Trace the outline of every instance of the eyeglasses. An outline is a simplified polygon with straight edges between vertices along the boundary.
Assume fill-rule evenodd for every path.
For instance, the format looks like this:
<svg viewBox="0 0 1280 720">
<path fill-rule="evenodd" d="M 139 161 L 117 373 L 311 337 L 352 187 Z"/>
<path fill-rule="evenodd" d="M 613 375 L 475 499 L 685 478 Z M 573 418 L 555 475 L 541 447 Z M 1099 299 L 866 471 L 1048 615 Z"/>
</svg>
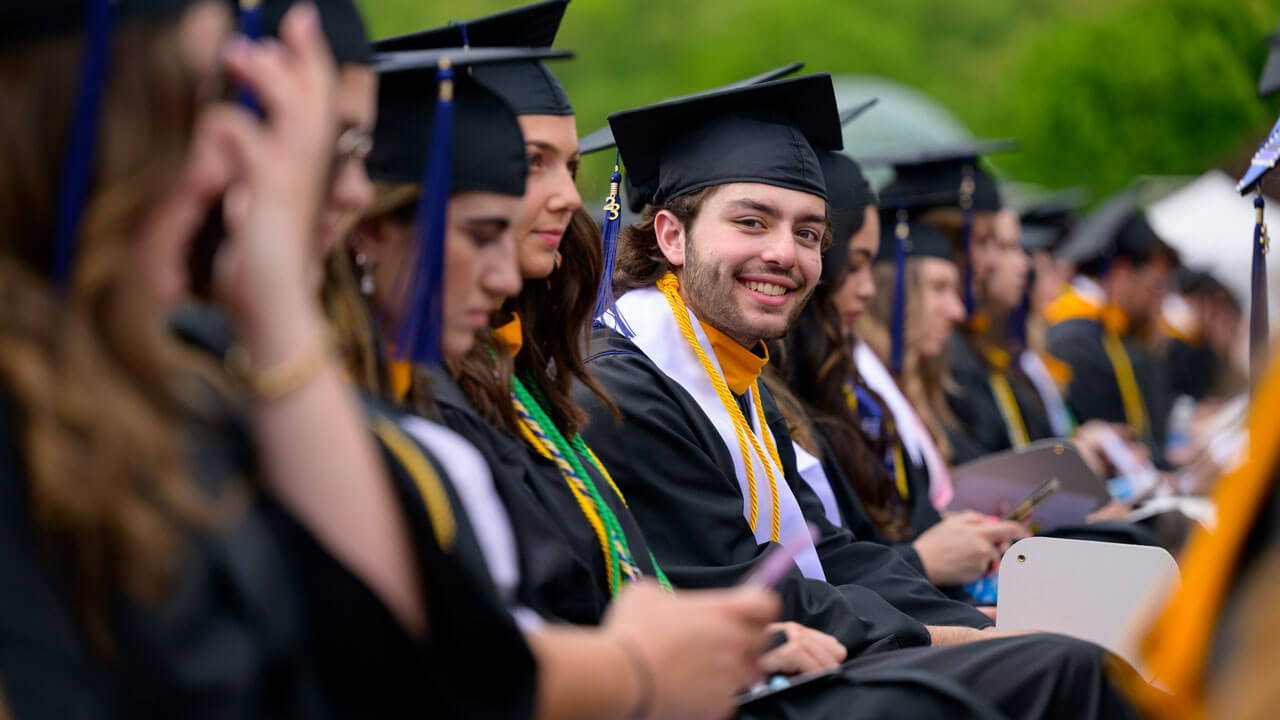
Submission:
<svg viewBox="0 0 1280 720">
<path fill-rule="evenodd" d="M 374 141 L 369 132 L 356 128 L 349 128 L 338 136 L 335 146 L 332 166 L 330 172 L 330 183 L 336 182 L 342 170 L 353 160 L 358 160 L 362 162 L 368 158 L 374 148 Z"/>
</svg>

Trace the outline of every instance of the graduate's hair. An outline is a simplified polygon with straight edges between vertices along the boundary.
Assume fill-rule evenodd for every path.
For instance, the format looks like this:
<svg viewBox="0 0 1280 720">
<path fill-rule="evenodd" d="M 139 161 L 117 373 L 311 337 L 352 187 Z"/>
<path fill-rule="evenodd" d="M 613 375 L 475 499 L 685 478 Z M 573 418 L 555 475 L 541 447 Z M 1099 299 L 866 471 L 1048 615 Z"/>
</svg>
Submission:
<svg viewBox="0 0 1280 720">
<path fill-rule="evenodd" d="M 600 229 L 586 209 L 579 207 L 573 211 L 560 248 L 562 260 L 546 279 L 525 279 L 521 293 L 504 304 L 502 315 L 517 313 L 521 319 L 522 345 L 513 362 L 491 337 L 485 337 L 463 360 L 450 366 L 451 372 L 474 407 L 491 423 L 518 435 L 519 430 L 510 398 L 512 372 L 521 374 L 541 392 L 551 419 L 566 438 L 576 436 L 588 418 L 570 395 L 575 381 L 594 392 L 610 410 L 615 406 L 587 369 L 585 359 L 603 266 Z"/>
<path fill-rule="evenodd" d="M 118 592 L 141 602 L 160 598 L 181 562 L 186 533 L 211 521 L 211 509 L 190 480 L 182 431 L 195 406 L 191 385 L 176 384 L 175 377 L 196 361 L 163 325 L 139 321 L 145 308 L 136 307 L 131 251 L 147 213 L 175 180 L 192 137 L 197 108 L 195 88 L 178 40 L 176 15 L 122 22 L 114 33 L 110 71 L 104 92 L 94 176 L 82 219 L 73 275 L 66 289 L 54 289 L 50 277 L 57 196 L 69 124 L 80 79 L 82 40 L 77 36 L 55 37 L 0 53 L 0 125 L 0 312 L 0 382 L 9 432 L 20 451 L 26 477 L 27 509 L 45 558 L 66 581 L 90 643 L 103 655 L 111 652 L 107 605 Z"/>
<path fill-rule="evenodd" d="M 360 271 L 356 262 L 356 254 L 349 243 L 343 242 L 326 258 L 322 300 L 328 317 L 336 335 L 340 354 L 352 380 L 371 394 L 390 402 L 400 402 L 399 398 L 392 397 L 382 327 L 386 315 L 374 306 L 360 293 L 358 278 Z M 339 237 L 347 237 L 358 223 L 376 219 L 411 224 L 421 189 L 419 184 L 374 182 L 374 202 L 362 215 L 346 218 L 339 229 Z M 431 393 L 430 375 L 424 367 L 412 367 L 409 395 L 403 402 L 413 413 L 430 418 L 435 418 L 436 408 Z"/>
<path fill-rule="evenodd" d="M 613 282 L 615 293 L 620 294 L 630 290 L 654 286 L 665 273 L 673 269 L 659 247 L 653 222 L 660 211 L 668 210 L 688 229 L 697 218 L 705 201 L 722 186 L 709 186 L 671 199 L 663 206 L 646 205 L 639 219 L 635 224 L 622 228 L 618 238 Z"/>
<path fill-rule="evenodd" d="M 950 367 L 949 350 L 945 350 L 935 358 L 921 358 L 908 343 L 903 356 L 903 367 L 900 376 L 895 378 L 900 389 L 921 418 L 944 458 L 952 458 L 952 448 L 945 428 L 958 422 L 945 400 L 950 381 L 948 372 Z M 869 311 L 859 318 L 857 325 L 857 336 L 868 345 L 887 366 L 890 352 L 890 338 L 888 329 L 891 315 L 892 292 L 887 291 L 895 284 L 895 271 L 892 263 L 877 263 L 873 270 L 877 288 L 886 289 L 877 292 L 869 307 Z M 908 330 L 920 321 L 920 267 L 923 258 L 909 258 L 906 265 L 907 305 L 906 323 Z"/>
<path fill-rule="evenodd" d="M 843 334 L 839 313 L 832 296 L 847 276 L 847 266 L 831 283 L 821 282 L 783 339 L 770 342 L 770 362 L 765 377 L 798 443 L 815 456 L 822 456 L 812 435 L 816 433 L 823 437 L 831 458 L 835 461 L 881 534 L 893 540 L 909 539 L 908 509 L 893 489 L 893 481 L 880 459 L 896 439 L 887 429 L 877 438 L 868 437 L 848 403 L 845 393 L 845 381 L 855 382 L 885 408 L 883 401 L 861 381 L 850 351 L 851 346 Z"/>
</svg>

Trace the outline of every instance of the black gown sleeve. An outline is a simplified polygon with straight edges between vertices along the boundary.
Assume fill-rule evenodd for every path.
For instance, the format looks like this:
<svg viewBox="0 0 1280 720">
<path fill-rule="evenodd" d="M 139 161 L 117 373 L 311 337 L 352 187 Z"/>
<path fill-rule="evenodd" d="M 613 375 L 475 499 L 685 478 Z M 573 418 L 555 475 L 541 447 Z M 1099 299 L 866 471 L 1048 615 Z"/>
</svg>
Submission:
<svg viewBox="0 0 1280 720">
<path fill-rule="evenodd" d="M 1064 395 L 1067 403 L 1079 422 L 1098 419 L 1113 423 L 1126 423 L 1126 417 L 1115 374 L 1102 343 L 1100 326 L 1088 320 L 1072 319 L 1053 325 L 1048 332 L 1049 353 L 1072 367 L 1072 377 Z"/>
<path fill-rule="evenodd" d="M 418 701 L 404 710 L 446 717 L 531 718 L 536 698 L 536 667 L 533 656 L 494 585 L 467 513 L 444 470 L 432 455 L 406 433 L 397 434 L 385 428 L 376 434 L 409 523 L 422 572 L 430 626 L 423 654 L 424 671 L 415 679 L 410 677 L 407 689 Z M 394 421 L 394 413 L 369 403 L 375 425 L 380 417 Z M 440 493 L 429 490 L 433 486 L 442 491 L 448 507 L 439 506 Z M 445 523 L 453 526 L 452 533 L 442 527 Z"/>
<path fill-rule="evenodd" d="M 950 343 L 950 377 L 954 387 L 946 393 L 946 400 L 957 421 L 956 425 L 947 427 L 948 436 L 953 446 L 955 464 L 961 464 L 990 453 L 1006 450 L 1011 447 L 1008 428 L 990 385 L 990 378 L 985 364 L 968 340 L 959 331 L 952 335 Z"/>
<path fill-rule="evenodd" d="M 577 545 L 566 531 L 574 519 L 556 520 L 536 491 L 543 481 L 536 476 L 540 471 L 523 442 L 492 426 L 472 408 L 462 393 L 446 374 L 432 373 L 432 393 L 441 422 L 466 439 L 480 452 L 489 466 L 500 498 L 507 510 L 516 539 L 521 573 L 519 600 L 542 616 L 580 625 L 599 624 L 609 600 L 606 579 L 596 575 L 593 548 Z"/>
<path fill-rule="evenodd" d="M 728 451 L 687 393 L 659 371 L 629 343 L 617 336 L 614 341 L 622 350 L 594 356 L 590 368 L 622 412 L 623 422 L 620 428 L 610 410 L 583 387 L 576 390 L 575 398 L 591 417 L 584 436 L 618 483 L 660 564 L 675 585 L 681 587 L 728 587 L 740 579 L 769 545 L 758 543 L 742 514 L 742 498 L 735 476 L 723 469 L 733 467 Z M 929 642 L 922 625 L 896 609 L 869 588 L 853 585 L 836 588 L 826 582 L 804 578 L 796 569 L 778 587 L 784 602 L 784 617 L 835 635 L 854 653 L 884 639 L 909 646 Z"/>
<path fill-rule="evenodd" d="M 898 552 L 879 543 L 858 541 L 845 529 L 831 524 L 825 516 L 819 499 L 795 471 L 795 457 L 785 421 L 766 389 L 761 387 L 766 419 L 777 442 L 778 452 L 794 494 L 807 520 L 819 529 L 817 549 L 829 582 L 838 586 L 853 585 L 869 588 L 894 608 L 927 625 L 959 625 L 980 628 L 991 626 L 991 620 L 968 604 L 950 599 L 933 586 L 926 577 L 908 564 Z"/>
<path fill-rule="evenodd" d="M 39 556 L 35 534 L 27 512 L 25 471 L 16 444 L 17 436 L 4 403 L 0 399 L 0 577 L 4 578 L 0 599 L 0 702 L 6 703 L 12 720 L 37 720 L 45 718 L 67 718 L 75 720 L 96 720 L 113 717 L 110 688 L 106 675 L 83 638 L 75 614 L 57 577 L 44 567 Z"/>
</svg>

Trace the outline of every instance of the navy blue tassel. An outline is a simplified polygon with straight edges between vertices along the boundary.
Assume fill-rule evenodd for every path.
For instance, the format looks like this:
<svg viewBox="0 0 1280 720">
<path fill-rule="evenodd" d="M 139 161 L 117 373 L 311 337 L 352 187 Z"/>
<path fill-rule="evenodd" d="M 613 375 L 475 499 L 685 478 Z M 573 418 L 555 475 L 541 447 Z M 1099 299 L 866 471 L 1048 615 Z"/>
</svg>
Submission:
<svg viewBox="0 0 1280 720">
<path fill-rule="evenodd" d="M 616 331 L 628 338 L 634 337 L 634 333 L 629 327 L 616 305 L 612 278 L 616 260 L 617 240 L 621 225 L 621 210 L 619 196 L 622 179 L 617 158 L 615 158 L 615 166 L 610 181 L 610 193 L 603 207 L 605 219 L 602 235 L 603 266 L 601 274 L 601 281 L 594 313 L 594 327 L 605 327 L 604 317 L 611 312 L 615 319 Z"/>
<path fill-rule="evenodd" d="M 900 376 L 904 364 L 905 342 L 906 279 L 907 243 L 909 236 L 908 216 L 906 210 L 898 210 L 894 237 L 894 245 L 895 281 L 891 304 L 890 334 L 891 338 L 890 369 L 895 377 Z"/>
<path fill-rule="evenodd" d="M 239 33 L 251 41 L 255 41 L 261 38 L 263 33 L 262 0 L 239 0 L 238 6 L 237 21 Z M 237 89 L 237 102 L 243 107 L 260 116 L 262 115 L 261 107 L 249 87 L 242 86 Z"/>
<path fill-rule="evenodd" d="M 1008 320 L 1008 335 L 1013 344 L 1019 348 L 1024 348 L 1026 344 L 1026 328 L 1028 317 L 1030 313 L 1030 289 L 1024 292 L 1021 303 L 1012 311 Z M 1031 280 L 1027 281 L 1030 285 Z"/>
<path fill-rule="evenodd" d="M 1269 239 L 1264 218 L 1265 202 L 1259 185 L 1254 201 L 1256 217 L 1252 259 L 1250 327 L 1250 370 L 1252 387 L 1256 390 L 1267 369 L 1267 360 L 1270 338 L 1269 334 L 1268 283 L 1266 268 L 1266 255 L 1269 249 Z"/>
<path fill-rule="evenodd" d="M 95 164 L 98 129 L 98 115 L 109 69 L 111 36 L 114 17 L 114 2 L 110 0 L 88 0 L 88 13 L 78 95 L 67 143 L 65 160 L 59 192 L 57 220 L 52 271 L 53 282 L 59 289 L 65 289 L 71 280 L 84 205 L 87 199 Z"/>
<path fill-rule="evenodd" d="M 397 357 L 418 364 L 436 364 L 442 361 L 441 328 L 443 313 L 443 274 L 446 213 L 451 187 L 454 115 L 454 71 L 447 59 L 442 61 L 437 71 L 438 93 L 429 152 L 416 214 L 414 235 L 417 240 L 417 255 L 406 298 L 408 303 L 396 342 Z"/>
<path fill-rule="evenodd" d="M 963 169 L 963 177 L 959 192 L 960 207 L 962 212 L 963 276 L 963 300 L 966 318 L 972 317 L 975 310 L 975 302 L 973 284 L 973 262 L 971 250 L 973 226 L 973 197 L 975 190 L 975 184 L 972 165 L 965 165 Z"/>
</svg>

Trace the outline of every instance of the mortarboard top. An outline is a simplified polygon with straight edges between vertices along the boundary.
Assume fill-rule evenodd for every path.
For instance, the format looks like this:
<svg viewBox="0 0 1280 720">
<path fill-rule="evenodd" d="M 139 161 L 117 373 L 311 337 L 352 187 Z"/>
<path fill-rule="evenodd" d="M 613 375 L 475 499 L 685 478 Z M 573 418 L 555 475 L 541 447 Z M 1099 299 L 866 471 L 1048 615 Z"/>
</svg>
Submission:
<svg viewBox="0 0 1280 720">
<path fill-rule="evenodd" d="M 1155 248 L 1162 244 L 1158 236 L 1147 222 L 1140 204 L 1141 186 L 1132 186 L 1112 196 L 1081 221 L 1063 243 L 1056 254 L 1059 258 L 1080 266 L 1110 259 L 1117 256 L 1144 258 Z"/>
<path fill-rule="evenodd" d="M 372 52 L 368 35 L 361 14 L 352 0 L 311 0 L 319 13 L 323 32 L 339 65 L 348 64 L 368 65 L 372 63 Z M 264 26 L 268 35 L 277 37 L 280 21 L 297 0 L 263 0 L 262 5 Z"/>
<path fill-rule="evenodd" d="M 1257 92 L 1259 98 L 1264 98 L 1280 90 L 1280 26 L 1277 26 L 1277 30 L 1267 38 L 1268 52 L 1258 81 Z"/>
<path fill-rule="evenodd" d="M 0 7 L 0 47 L 13 47 L 61 34 L 83 31 L 90 20 L 90 3 L 83 0 L 49 0 L 33 1 L 6 0 Z M 113 14 L 116 22 L 135 16 L 161 14 L 167 12 L 176 12 L 195 0 L 115 0 Z"/>
<path fill-rule="evenodd" d="M 464 22 L 454 23 L 441 27 L 383 39 L 374 43 L 374 49 L 380 52 L 424 50 L 455 47 L 477 49 L 495 47 L 543 48 L 553 45 L 569 0 L 546 0 Z M 501 96 L 518 115 L 573 115 L 573 109 L 559 81 L 541 61 L 477 67 L 473 74 L 476 79 Z"/>
<path fill-rule="evenodd" d="M 804 62 L 794 62 L 749 78 L 690 95 L 666 99 L 662 102 L 672 101 L 707 93 L 728 90 L 755 85 L 783 78 L 801 70 L 804 66 Z M 616 147 L 611 127 L 607 124 L 579 139 L 579 155 L 585 155 Z"/>
<path fill-rule="evenodd" d="M 1078 218 L 1078 214 L 1083 207 L 1086 195 L 1083 188 L 1074 188 L 1045 196 L 1024 208 L 1020 214 L 1022 229 L 1021 245 L 1025 251 L 1049 250 L 1053 251 L 1065 240 Z"/>
<path fill-rule="evenodd" d="M 880 195 L 883 206 L 920 211 L 941 207 L 961 207 L 961 188 L 967 174 L 973 178 L 972 210 L 994 212 L 1002 207 L 998 186 L 994 180 L 978 163 L 979 158 L 990 153 L 1009 151 L 1016 148 L 1016 143 L 1009 140 L 989 140 L 950 146 L 937 147 L 891 156 L 868 158 L 863 161 L 865 165 L 892 165 L 895 171 L 894 180 L 880 190 Z"/>
<path fill-rule="evenodd" d="M 370 178 L 386 182 L 421 182 L 429 150 L 436 110 L 435 73 L 441 60 L 446 59 L 455 66 L 483 66 L 497 63 L 570 56 L 566 51 L 526 48 L 488 48 L 468 50 L 453 49 L 377 54 L 374 61 L 381 77 L 373 149 L 367 161 Z M 493 192 L 513 196 L 523 196 L 527 164 L 523 139 L 513 110 L 495 93 L 462 72 L 456 74 L 454 96 L 453 157 L 450 192 L 466 190 Z"/>
<path fill-rule="evenodd" d="M 694 96 L 612 114 L 608 117 L 622 157 L 635 186 L 654 189 L 649 201 L 661 205 L 675 197 L 709 186 L 737 182 L 757 182 L 807 192 L 826 199 L 825 185 L 815 149 L 839 149 L 843 143 L 831 77 L 824 73 Z"/>
</svg>

